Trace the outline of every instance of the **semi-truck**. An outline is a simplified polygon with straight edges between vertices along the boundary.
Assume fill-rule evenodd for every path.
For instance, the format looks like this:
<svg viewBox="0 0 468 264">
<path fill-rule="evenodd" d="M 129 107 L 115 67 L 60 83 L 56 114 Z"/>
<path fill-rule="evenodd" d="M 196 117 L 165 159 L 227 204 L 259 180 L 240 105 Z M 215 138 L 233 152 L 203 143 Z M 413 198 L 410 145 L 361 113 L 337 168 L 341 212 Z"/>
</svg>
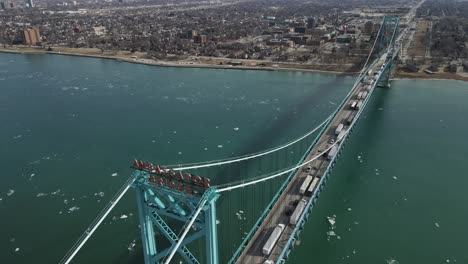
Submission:
<svg viewBox="0 0 468 264">
<path fill-rule="evenodd" d="M 302 199 L 298 204 L 295 209 L 292 215 L 291 216 L 290 221 L 290 225 L 292 226 L 296 225 L 304 209 L 307 204 L 307 201 L 304 199 Z"/>
<path fill-rule="evenodd" d="M 335 135 L 338 135 L 341 131 L 343 128 L 344 127 L 342 123 L 340 123 L 337 127 L 335 131 Z"/>
<path fill-rule="evenodd" d="M 356 106 L 356 108 L 358 111 L 361 107 L 363 103 L 362 101 L 359 101 Z"/>
<path fill-rule="evenodd" d="M 302 184 L 299 191 L 301 193 L 299 194 L 304 194 L 307 189 L 307 188 L 312 181 L 313 177 L 314 176 L 308 175 L 307 174 L 306 178 Z"/>
<path fill-rule="evenodd" d="M 329 151 L 327 156 L 327 160 L 330 160 L 337 154 L 338 150 L 338 146 L 336 145 L 334 145 Z"/>
<path fill-rule="evenodd" d="M 313 192 L 315 189 L 318 183 L 319 179 L 319 178 L 316 177 L 316 179 L 315 177 L 311 184 L 307 190 L 306 194 L 310 196 L 311 194 L 312 196 Z"/>
<path fill-rule="evenodd" d="M 262 250 L 263 254 L 266 255 L 270 255 L 271 252 L 273 248 L 277 242 L 279 238 L 284 230 L 285 226 L 284 224 L 278 224 L 274 229 L 272 233 L 267 241 L 264 246 Z"/>
</svg>

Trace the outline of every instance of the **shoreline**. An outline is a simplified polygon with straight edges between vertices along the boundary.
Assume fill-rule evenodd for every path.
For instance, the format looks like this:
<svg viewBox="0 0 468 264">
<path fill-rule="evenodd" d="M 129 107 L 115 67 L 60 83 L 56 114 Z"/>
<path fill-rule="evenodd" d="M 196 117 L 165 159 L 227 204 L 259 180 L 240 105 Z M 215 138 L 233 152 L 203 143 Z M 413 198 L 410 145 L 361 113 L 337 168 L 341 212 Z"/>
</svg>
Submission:
<svg viewBox="0 0 468 264">
<path fill-rule="evenodd" d="M 181 61 L 156 60 L 141 58 L 144 53 L 135 53 L 140 55 L 140 58 L 129 52 L 112 52 L 115 54 L 94 54 L 91 52 L 98 52 L 96 48 L 94 51 L 91 49 L 84 50 L 82 49 L 64 48 L 73 51 L 48 51 L 44 49 L 25 47 L 16 47 L 6 48 L 0 47 L 0 53 L 25 54 L 46 54 L 70 56 L 105 59 L 151 66 L 166 67 L 193 68 L 218 69 L 239 70 L 274 71 L 304 72 L 327 73 L 353 76 L 360 72 L 352 72 L 332 70 L 315 69 L 299 68 L 294 66 L 290 67 L 281 66 L 277 63 L 277 67 L 253 65 L 233 65 L 217 64 L 198 62 L 194 62 L 189 60 Z M 457 74 L 442 72 L 429 75 L 423 72 L 410 73 L 397 69 L 392 80 L 414 79 L 415 80 L 449 80 L 468 81 L 468 77 L 462 76 Z M 241 60 L 235 59 L 211 58 L 220 62 L 231 61 L 239 61 L 255 63 L 273 63 L 269 61 Z"/>
<path fill-rule="evenodd" d="M 274 71 L 306 72 L 326 73 L 348 75 L 352 76 L 357 74 L 360 72 L 351 72 L 331 70 L 311 69 L 292 67 L 282 67 L 280 66 L 276 67 L 252 65 L 224 65 L 204 63 L 196 63 L 185 61 L 178 61 L 156 60 L 140 58 L 132 58 L 127 56 L 119 55 L 88 54 L 76 52 L 50 51 L 41 49 L 16 47 L 16 49 L 4 48 L 0 48 L 0 53 L 25 54 L 46 54 L 70 56 L 85 57 L 91 58 L 108 59 L 125 62 L 152 66 L 167 67 L 196 68 L 226 69 L 239 70 L 251 70 Z M 237 61 L 240 59 L 224 59 L 231 61 Z M 219 60 L 224 61 L 221 57 Z M 270 61 L 264 61 L 270 63 Z"/>
<path fill-rule="evenodd" d="M 468 82 L 468 77 L 452 73 L 440 72 L 438 72 L 434 74 L 428 74 L 423 72 L 411 73 L 406 72 L 401 70 L 396 70 L 394 77 L 390 79 L 393 80 L 405 80 L 403 79 L 410 80 L 410 79 L 417 80 L 452 80 Z"/>
</svg>

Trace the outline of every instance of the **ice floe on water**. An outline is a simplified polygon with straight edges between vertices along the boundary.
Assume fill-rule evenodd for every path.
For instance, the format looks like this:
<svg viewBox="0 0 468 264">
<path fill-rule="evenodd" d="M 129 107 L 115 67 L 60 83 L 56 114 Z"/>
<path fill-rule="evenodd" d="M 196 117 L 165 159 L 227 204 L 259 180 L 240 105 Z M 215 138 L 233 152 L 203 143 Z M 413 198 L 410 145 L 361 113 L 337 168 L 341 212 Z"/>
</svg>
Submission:
<svg viewBox="0 0 468 264">
<path fill-rule="evenodd" d="M 336 237 L 337 239 L 341 239 L 341 237 L 337 235 L 335 231 L 334 230 L 336 227 L 336 215 L 332 215 L 327 217 L 327 221 L 329 225 L 329 231 L 327 231 L 327 239 L 329 242 L 332 237 Z"/>
<path fill-rule="evenodd" d="M 240 211 L 236 212 L 236 217 L 237 215 L 238 220 L 246 220 L 246 218 L 244 212 L 245 211 L 239 210 Z"/>
<path fill-rule="evenodd" d="M 359 155 L 358 154 L 357 159 L 360 163 L 363 163 L 363 159 L 361 155 Z"/>
<path fill-rule="evenodd" d="M 36 160 L 31 162 L 30 162 L 26 165 L 33 165 L 41 163 L 40 162 L 40 160 Z"/>
<path fill-rule="evenodd" d="M 113 177 L 119 176 L 118 175 L 118 173 L 115 172 L 110 175 Z"/>
<path fill-rule="evenodd" d="M 387 261 L 387 264 L 399 264 L 399 262 L 395 259 L 391 258 L 385 261 Z"/>
<path fill-rule="evenodd" d="M 7 196 L 9 196 L 13 195 L 15 191 L 13 189 L 9 189 L 7 193 Z"/>
<path fill-rule="evenodd" d="M 64 91 L 73 90 L 79 90 L 80 88 L 76 86 L 65 86 L 67 87 L 63 87 L 60 89 Z"/>
<path fill-rule="evenodd" d="M 135 239 L 128 245 L 127 249 L 130 251 L 134 251 L 134 249 L 136 245 L 136 240 Z"/>
<path fill-rule="evenodd" d="M 94 193 L 94 196 L 98 196 L 102 197 L 106 194 L 105 193 L 101 191 L 102 192 L 96 193 Z"/>
<path fill-rule="evenodd" d="M 69 210 L 68 213 L 75 212 L 73 211 L 77 211 L 81 208 L 77 206 L 74 206 L 68 209 Z"/>
<path fill-rule="evenodd" d="M 57 189 L 56 191 L 49 193 L 52 195 L 59 195 L 61 193 L 61 189 Z"/>
</svg>

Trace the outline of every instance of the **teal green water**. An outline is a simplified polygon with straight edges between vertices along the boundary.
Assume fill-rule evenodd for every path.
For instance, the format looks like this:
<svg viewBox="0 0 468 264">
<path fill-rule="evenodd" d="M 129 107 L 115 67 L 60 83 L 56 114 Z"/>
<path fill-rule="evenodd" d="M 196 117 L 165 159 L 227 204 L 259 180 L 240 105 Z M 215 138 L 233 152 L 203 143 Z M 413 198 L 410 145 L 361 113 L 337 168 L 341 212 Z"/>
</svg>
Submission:
<svg viewBox="0 0 468 264">
<path fill-rule="evenodd" d="M 354 80 L 350 77 L 313 73 L 164 68 L 97 59 L 61 56 L 0 54 L 0 157 L 2 168 L 0 175 L 0 263 L 56 263 L 66 252 L 120 187 L 130 174 L 129 164 L 134 157 L 162 164 L 199 161 L 224 158 L 259 151 L 293 139 L 314 127 L 329 115 L 344 96 Z M 130 191 L 79 254 L 77 263 L 142 263 L 141 250 L 134 192 Z M 220 228 L 224 228 L 236 215 L 233 211 L 230 221 L 220 223 Z M 127 249 L 134 239 L 138 243 L 133 250 Z M 223 253 L 222 259 L 228 259 L 227 253 Z M 119 219 L 125 214 L 127 219 Z"/>
<path fill-rule="evenodd" d="M 327 74 L 309 73 L 163 68 L 96 59 L 60 56 L 0 54 L 0 157 L 2 168 L 0 175 L 0 263 L 55 263 L 59 260 L 130 174 L 130 161 L 135 157 L 159 163 L 189 162 L 223 158 L 254 152 L 280 144 L 301 135 L 322 121 L 336 107 L 353 82 L 353 78 Z M 300 238 L 300 245 L 294 250 L 288 263 L 446 263 L 468 263 L 466 228 L 468 217 L 465 170 L 468 157 L 468 147 L 466 117 L 468 113 L 466 83 L 454 81 L 402 81 L 394 81 L 392 88 L 387 90 L 378 89 L 348 143 Z M 130 190 L 78 256 L 77 263 L 142 263 L 134 193 Z M 239 223 L 233 210 L 231 218 L 220 223 L 219 228 L 237 233 L 249 230 L 244 221 Z M 336 224 L 332 230 L 326 218 L 335 216 Z M 242 191 L 260 194 L 264 187 Z M 127 248 L 134 239 L 137 245 L 132 251 Z M 223 259 L 227 258 L 228 249 L 222 249 Z M 219 208 L 221 216 L 230 208 Z M 129 218 L 119 219 L 124 214 Z"/>
</svg>

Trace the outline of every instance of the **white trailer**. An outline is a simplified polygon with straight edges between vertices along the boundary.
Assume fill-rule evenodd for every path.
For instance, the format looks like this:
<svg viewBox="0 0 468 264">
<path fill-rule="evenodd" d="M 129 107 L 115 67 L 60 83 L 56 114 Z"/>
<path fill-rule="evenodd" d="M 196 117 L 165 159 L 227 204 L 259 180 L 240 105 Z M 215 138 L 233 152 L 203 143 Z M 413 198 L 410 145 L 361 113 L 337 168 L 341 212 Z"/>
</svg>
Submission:
<svg viewBox="0 0 468 264">
<path fill-rule="evenodd" d="M 307 188 L 307 193 L 308 195 L 312 195 L 318 183 L 319 179 L 319 178 L 316 177 L 312 182 L 308 189 Z"/>
<path fill-rule="evenodd" d="M 347 125 L 349 126 L 353 121 L 356 115 L 356 112 L 352 112 L 348 118 L 347 121 Z"/>
<path fill-rule="evenodd" d="M 356 106 L 356 110 L 357 108 L 359 110 L 362 106 L 363 102 L 361 101 L 360 100 Z"/>
<path fill-rule="evenodd" d="M 262 250 L 263 254 L 265 255 L 269 255 L 271 252 L 276 243 L 284 230 L 285 226 L 284 224 L 278 224 L 274 229 L 272 233 L 267 241 L 264 246 Z"/>
<path fill-rule="evenodd" d="M 290 225 L 292 226 L 296 225 L 298 221 L 300 216 L 301 216 L 304 209 L 307 203 L 308 202 L 304 199 L 302 199 L 298 204 L 296 207 L 296 208 L 291 216 L 290 221 Z"/>
<path fill-rule="evenodd" d="M 338 135 L 340 133 L 344 126 L 341 122 L 337 127 L 335 131 L 335 135 Z"/>
<path fill-rule="evenodd" d="M 362 98 L 363 99 L 365 99 L 368 93 L 366 90 L 364 93 L 363 91 Z"/>
<path fill-rule="evenodd" d="M 304 181 L 300 188 L 300 194 L 304 194 L 307 189 L 307 188 L 312 181 L 313 180 L 313 176 L 309 175 L 308 175 Z"/>
<path fill-rule="evenodd" d="M 357 99 L 360 100 L 362 98 L 363 92 L 359 92 L 357 96 Z"/>
<path fill-rule="evenodd" d="M 343 129 L 339 134 L 337 137 L 337 141 L 336 139 L 337 142 L 341 140 L 342 140 L 346 133 L 346 130 Z"/>
<path fill-rule="evenodd" d="M 338 146 L 336 145 L 332 147 L 328 153 L 327 158 L 329 160 L 330 160 L 337 154 L 338 150 Z"/>
</svg>

